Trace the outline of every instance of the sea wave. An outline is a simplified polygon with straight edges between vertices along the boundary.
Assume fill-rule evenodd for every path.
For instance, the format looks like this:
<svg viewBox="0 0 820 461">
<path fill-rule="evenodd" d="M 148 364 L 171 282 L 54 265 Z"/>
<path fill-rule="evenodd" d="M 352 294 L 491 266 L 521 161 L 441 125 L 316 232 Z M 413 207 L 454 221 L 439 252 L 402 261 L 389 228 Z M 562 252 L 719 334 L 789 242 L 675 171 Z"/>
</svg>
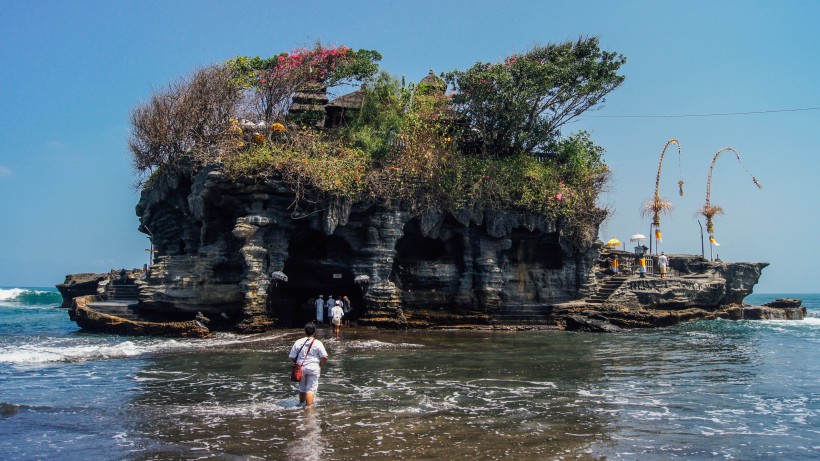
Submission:
<svg viewBox="0 0 820 461">
<path fill-rule="evenodd" d="M 0 347 L 0 363 L 20 365 L 60 363 L 136 357 L 149 354 L 223 347 L 238 344 L 274 339 L 276 336 L 245 336 L 230 334 L 218 334 L 215 338 L 205 339 L 183 339 L 149 338 L 112 342 L 110 338 L 96 338 L 79 340 L 75 338 L 52 338 L 26 344 L 4 346 Z"/>
<path fill-rule="evenodd" d="M 51 304 L 62 304 L 62 297 L 59 292 L 22 288 L 9 288 L 7 289 L 0 289 L 0 301 L 11 302 L 34 305 Z"/>
<path fill-rule="evenodd" d="M 26 345 L 0 350 L 0 363 L 23 364 L 38 364 L 60 362 L 71 362 L 101 359 L 131 357 L 148 352 L 151 348 L 141 347 L 130 341 L 126 341 L 122 343 L 106 345 L 101 344 L 68 346 L 52 345 Z"/>
</svg>

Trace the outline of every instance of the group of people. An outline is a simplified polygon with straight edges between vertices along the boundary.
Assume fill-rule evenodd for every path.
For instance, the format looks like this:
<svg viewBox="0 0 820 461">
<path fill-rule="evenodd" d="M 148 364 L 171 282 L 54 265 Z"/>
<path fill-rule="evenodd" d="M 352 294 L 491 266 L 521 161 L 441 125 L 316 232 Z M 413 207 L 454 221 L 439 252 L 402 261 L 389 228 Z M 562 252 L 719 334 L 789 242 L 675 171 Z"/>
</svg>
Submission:
<svg viewBox="0 0 820 461">
<path fill-rule="evenodd" d="M 335 336 L 338 340 L 342 323 L 349 325 L 350 318 L 352 310 L 352 306 L 349 299 L 346 295 L 337 300 L 330 294 L 325 301 L 323 295 L 318 295 L 315 301 L 315 321 L 318 326 L 324 323 L 326 318 L 333 326 Z"/>
</svg>

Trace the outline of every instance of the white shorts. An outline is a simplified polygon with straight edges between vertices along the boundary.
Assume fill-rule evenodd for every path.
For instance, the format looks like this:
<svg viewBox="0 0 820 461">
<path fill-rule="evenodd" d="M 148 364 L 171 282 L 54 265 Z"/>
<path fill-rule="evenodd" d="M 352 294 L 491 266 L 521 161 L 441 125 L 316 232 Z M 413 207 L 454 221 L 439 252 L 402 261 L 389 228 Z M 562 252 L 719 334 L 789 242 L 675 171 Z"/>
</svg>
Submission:
<svg viewBox="0 0 820 461">
<path fill-rule="evenodd" d="M 341 325 L 341 319 L 339 318 L 333 318 L 332 320 L 332 324 L 335 325 Z"/>
<path fill-rule="evenodd" d="M 299 383 L 299 393 L 305 393 L 309 392 L 316 394 L 318 387 L 318 382 L 320 373 L 310 370 L 303 368 L 303 372 L 302 379 Z"/>
</svg>

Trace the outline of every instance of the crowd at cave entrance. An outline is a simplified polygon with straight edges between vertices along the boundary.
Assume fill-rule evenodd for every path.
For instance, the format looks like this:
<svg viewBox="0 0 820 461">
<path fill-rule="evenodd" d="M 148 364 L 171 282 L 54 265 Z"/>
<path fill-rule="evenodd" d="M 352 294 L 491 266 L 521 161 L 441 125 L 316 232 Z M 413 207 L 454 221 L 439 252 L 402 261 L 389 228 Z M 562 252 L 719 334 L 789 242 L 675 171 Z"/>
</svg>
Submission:
<svg viewBox="0 0 820 461">
<path fill-rule="evenodd" d="M 363 301 L 362 288 L 354 284 L 354 275 L 351 270 L 345 263 L 353 252 L 348 243 L 343 239 L 336 236 L 325 236 L 320 232 L 310 230 L 293 235 L 289 245 L 289 258 L 285 261 L 284 272 L 288 277 L 288 282 L 272 285 L 268 300 L 268 309 L 281 326 L 297 327 L 315 319 L 315 299 L 321 295 L 326 299 L 330 296 L 337 300 L 346 295 L 354 308 L 361 308 Z"/>
</svg>

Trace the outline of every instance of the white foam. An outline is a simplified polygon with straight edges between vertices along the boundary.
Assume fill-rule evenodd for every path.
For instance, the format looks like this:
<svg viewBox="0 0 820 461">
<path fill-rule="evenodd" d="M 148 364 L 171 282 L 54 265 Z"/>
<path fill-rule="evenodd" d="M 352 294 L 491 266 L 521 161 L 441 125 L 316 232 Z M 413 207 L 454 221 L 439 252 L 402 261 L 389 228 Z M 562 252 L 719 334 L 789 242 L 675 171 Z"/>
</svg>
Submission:
<svg viewBox="0 0 820 461">
<path fill-rule="evenodd" d="M 801 326 L 814 328 L 820 326 L 820 317 L 808 317 L 808 316 L 801 320 L 763 320 L 755 321 L 767 325 L 781 326 L 796 327 L 801 327 Z"/>
<path fill-rule="evenodd" d="M 106 359 L 128 358 L 152 353 L 224 347 L 229 345 L 274 339 L 278 336 L 264 335 L 243 336 L 231 334 L 218 334 L 213 339 L 184 339 L 180 340 L 159 338 L 154 338 L 135 341 L 126 340 L 118 343 L 113 343 L 108 339 L 101 338 L 96 342 L 92 340 L 79 340 L 72 338 L 57 340 L 53 339 L 42 342 L 0 348 L 0 363 L 21 364 L 40 364 L 66 362 L 75 362 Z"/>
<path fill-rule="evenodd" d="M 808 325 L 816 326 L 820 326 L 820 317 L 815 317 L 811 316 L 813 317 L 806 317 L 800 322 L 802 322 Z"/>
<path fill-rule="evenodd" d="M 363 341 L 354 341 L 346 343 L 347 347 L 355 349 L 392 349 L 396 348 L 398 349 L 409 348 L 423 348 L 423 345 L 410 343 L 392 343 L 375 340 L 367 340 Z"/>
<path fill-rule="evenodd" d="M 20 295 L 28 290 L 17 288 L 10 289 L 0 289 L 0 301 L 7 301 L 17 299 Z"/>
<path fill-rule="evenodd" d="M 284 400 L 275 400 L 256 402 L 237 403 L 232 405 L 223 403 L 218 404 L 204 403 L 193 405 L 184 405 L 164 409 L 171 414 L 182 415 L 195 414 L 204 417 L 218 417 L 216 418 L 235 416 L 257 416 L 268 413 L 280 412 L 287 409 L 293 408 L 297 408 L 298 404 L 295 398 L 291 398 Z"/>
<path fill-rule="evenodd" d="M 109 345 L 79 345 L 71 346 L 25 345 L 13 348 L 9 350 L 4 349 L 0 350 L 0 363 L 27 364 L 38 364 L 54 362 L 66 362 L 136 356 L 144 352 L 132 342 L 127 341 L 119 344 Z"/>
</svg>

